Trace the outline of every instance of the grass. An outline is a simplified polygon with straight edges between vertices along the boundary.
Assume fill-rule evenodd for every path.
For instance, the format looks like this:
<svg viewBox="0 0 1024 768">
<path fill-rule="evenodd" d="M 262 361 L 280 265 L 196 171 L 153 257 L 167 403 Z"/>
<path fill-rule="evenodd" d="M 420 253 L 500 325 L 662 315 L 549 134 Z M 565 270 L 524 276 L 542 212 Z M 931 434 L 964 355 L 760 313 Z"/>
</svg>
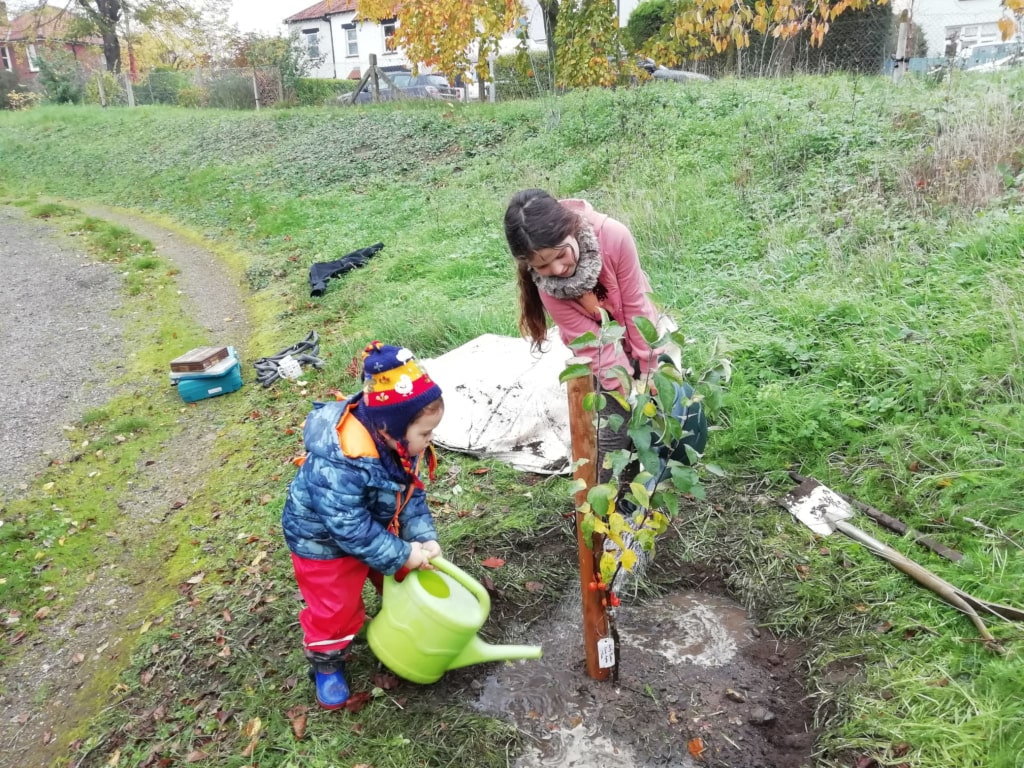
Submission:
<svg viewBox="0 0 1024 768">
<path fill-rule="evenodd" d="M 514 190 L 532 185 L 583 198 L 631 225 L 660 305 L 672 313 L 691 340 L 685 362 L 698 371 L 725 353 L 736 371 L 708 451 L 731 476 L 710 498 L 748 499 L 680 517 L 677 558 L 716 564 L 734 592 L 773 632 L 805 639 L 821 727 L 819 765 L 844 766 L 850 754 L 929 768 L 1009 768 L 1022 762 L 1020 627 L 991 622 L 1007 653 L 985 651 L 967 620 L 847 539 L 816 539 L 769 501 L 788 487 L 791 467 L 896 516 L 966 555 L 962 564 L 947 563 L 896 537 L 880 536 L 957 585 L 982 598 L 1017 604 L 1024 563 L 1021 277 L 1023 75 L 1011 73 L 941 83 L 834 76 L 573 93 L 564 99 L 434 110 L 417 107 L 241 113 L 47 108 L 0 116 L 7 199 L 80 198 L 132 206 L 171 219 L 245 254 L 244 269 L 261 315 L 257 343 L 274 350 L 316 328 L 327 364 L 311 394 L 355 386 L 347 368 L 368 338 L 399 340 L 429 358 L 484 333 L 515 334 L 514 276 L 499 226 L 505 203 Z M 170 757 L 202 749 L 212 765 L 246 765 L 245 740 L 216 716 L 229 710 L 242 725 L 259 716 L 264 728 L 255 756 L 262 765 L 463 764 L 470 733 L 481 741 L 472 765 L 501 764 L 513 735 L 499 723 L 417 700 L 397 705 L 383 689 L 371 705 L 343 722 L 310 711 L 306 741 L 294 742 L 284 712 L 308 703 L 308 689 L 296 684 L 294 598 L 276 521 L 307 400 L 292 389 L 247 387 L 235 401 L 239 413 L 217 443 L 224 463 L 189 510 L 192 528 L 171 569 L 215 574 L 166 612 L 124 682 L 135 711 L 165 705 L 166 717 L 137 732 L 109 713 L 88 748 L 100 765 L 116 746 L 126 759 L 160 743 Z M 470 563 L 479 553 L 508 555 L 507 588 L 521 600 L 535 600 L 522 581 L 533 577 L 555 593 L 567 580 L 528 543 L 541 532 L 559 542 L 559 513 L 569 510 L 568 484 L 557 480 L 529 487 L 510 469 L 446 455 L 452 469 L 432 491 L 445 545 Z M 167 275 L 131 234 L 103 231 L 103 250 L 124 263 L 143 296 Z M 379 241 L 386 249 L 313 300 L 308 297 L 307 267 Z M 183 671 L 202 668 L 214 696 L 200 707 Z M 83 429 L 97 430 L 130 414 L 115 402 Z M 159 368 L 166 330 L 147 334 L 150 366 Z M 145 689 L 137 681 L 147 668 L 165 683 Z M 148 434 L 160 424 L 148 414 L 134 432 Z M 372 675 L 364 652 L 355 674 Z M 74 217 L 57 207 L 45 216 Z"/>
</svg>

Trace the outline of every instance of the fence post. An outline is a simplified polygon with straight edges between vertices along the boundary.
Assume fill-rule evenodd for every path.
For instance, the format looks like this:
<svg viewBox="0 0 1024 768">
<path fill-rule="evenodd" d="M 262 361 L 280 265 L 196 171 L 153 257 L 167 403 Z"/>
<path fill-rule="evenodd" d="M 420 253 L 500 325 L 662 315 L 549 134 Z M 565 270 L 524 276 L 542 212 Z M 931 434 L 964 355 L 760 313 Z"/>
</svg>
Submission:
<svg viewBox="0 0 1024 768">
<path fill-rule="evenodd" d="M 103 73 L 99 72 L 97 75 L 98 88 L 98 92 L 101 106 L 106 108 L 107 104 L 103 82 Z"/>
<path fill-rule="evenodd" d="M 897 45 L 894 61 L 893 74 L 893 82 L 898 83 L 902 78 L 908 64 L 908 59 L 906 53 L 910 23 L 909 22 L 909 12 L 905 8 L 901 13 L 899 19 L 899 25 Z"/>
<path fill-rule="evenodd" d="M 377 58 L 375 53 L 369 54 L 370 68 L 369 74 L 370 76 L 371 98 L 374 103 L 378 103 L 380 99 L 379 73 L 377 63 Z"/>
<path fill-rule="evenodd" d="M 489 103 L 495 103 L 496 99 L 496 81 L 495 77 L 496 69 L 496 58 L 493 54 L 488 58 L 489 78 Z"/>
<path fill-rule="evenodd" d="M 128 108 L 133 108 L 137 105 L 135 103 L 134 92 L 130 74 L 122 73 L 124 78 L 127 102 Z"/>
<path fill-rule="evenodd" d="M 252 76 L 252 80 L 254 96 L 255 104 L 256 111 L 258 112 L 260 108 L 260 101 L 256 73 L 254 69 Z"/>
<path fill-rule="evenodd" d="M 583 635 L 588 677 L 598 680 L 607 680 L 614 662 L 614 641 L 610 638 L 607 613 L 601 602 L 604 592 L 590 589 L 591 583 L 599 580 L 595 565 L 603 549 L 603 536 L 593 535 L 589 544 L 582 530 L 582 515 L 578 510 L 575 515 L 583 615 Z M 587 500 L 587 492 L 597 481 L 597 437 L 592 413 L 583 408 L 584 397 L 594 389 L 591 375 L 568 380 L 569 421 L 574 465 L 582 459 L 587 459 L 574 470 L 574 479 L 583 481 L 583 488 L 575 493 L 575 505 L 577 509 Z M 611 644 L 611 664 L 607 663 L 607 647 Z"/>
</svg>

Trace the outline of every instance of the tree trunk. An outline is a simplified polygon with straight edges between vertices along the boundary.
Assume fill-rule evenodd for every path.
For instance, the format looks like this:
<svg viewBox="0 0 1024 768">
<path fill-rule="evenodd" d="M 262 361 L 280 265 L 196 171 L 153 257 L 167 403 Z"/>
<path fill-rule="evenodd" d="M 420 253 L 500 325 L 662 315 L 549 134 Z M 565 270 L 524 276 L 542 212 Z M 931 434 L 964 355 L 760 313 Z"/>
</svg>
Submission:
<svg viewBox="0 0 1024 768">
<path fill-rule="evenodd" d="M 556 54 L 555 33 L 559 9 L 558 0 L 539 0 L 538 4 L 542 12 L 548 55 L 549 71 L 551 79 L 551 87 L 554 87 L 556 68 Z"/>
<path fill-rule="evenodd" d="M 89 18 L 96 26 L 102 38 L 104 55 L 108 71 L 117 73 L 121 71 L 121 48 L 119 39 L 117 35 L 117 25 L 120 21 L 122 10 L 122 0 L 77 0 L 78 4 Z"/>
</svg>

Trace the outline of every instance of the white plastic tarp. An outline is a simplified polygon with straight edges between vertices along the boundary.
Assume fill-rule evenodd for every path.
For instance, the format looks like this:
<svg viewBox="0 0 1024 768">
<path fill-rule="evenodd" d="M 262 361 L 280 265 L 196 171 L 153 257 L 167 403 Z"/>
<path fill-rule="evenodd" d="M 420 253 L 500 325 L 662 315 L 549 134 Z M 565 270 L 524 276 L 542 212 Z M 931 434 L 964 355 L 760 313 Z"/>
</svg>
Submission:
<svg viewBox="0 0 1024 768">
<path fill-rule="evenodd" d="M 571 461 L 571 443 L 566 386 L 559 383 L 559 375 L 572 355 L 552 330 L 542 352 L 532 352 L 530 343 L 524 339 L 485 334 L 439 357 L 423 361 L 424 367 L 443 390 L 445 414 L 434 435 L 434 442 L 445 448 L 475 456 L 496 459 L 521 470 L 541 474 L 567 474 Z"/>
</svg>

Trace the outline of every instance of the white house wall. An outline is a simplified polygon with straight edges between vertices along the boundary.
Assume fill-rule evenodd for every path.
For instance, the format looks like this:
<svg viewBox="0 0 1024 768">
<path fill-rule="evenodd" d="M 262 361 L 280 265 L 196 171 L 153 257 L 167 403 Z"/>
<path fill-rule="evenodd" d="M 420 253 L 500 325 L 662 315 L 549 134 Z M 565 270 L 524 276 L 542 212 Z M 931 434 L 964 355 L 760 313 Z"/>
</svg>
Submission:
<svg viewBox="0 0 1024 768">
<path fill-rule="evenodd" d="M 356 22 L 358 54 L 352 57 L 347 54 L 345 26 L 354 23 L 355 11 L 330 15 L 327 19 L 296 21 L 289 24 L 289 33 L 302 35 L 303 30 L 318 29 L 318 43 L 322 59 L 318 64 L 310 66 L 309 77 L 347 79 L 357 71 L 360 77 L 369 68 L 369 54 L 376 53 L 379 67 L 401 66 L 409 67 L 411 63 L 402 51 L 385 51 L 383 26 L 375 22 Z M 546 50 L 546 38 L 542 14 L 536 0 L 523 0 L 524 17 L 532 47 L 538 50 Z M 630 15 L 642 0 L 616 0 L 620 26 L 625 26 Z M 514 51 L 519 41 L 513 32 L 502 41 L 502 52 Z M 971 0 L 975 2 L 987 2 L 990 0 Z"/>
<path fill-rule="evenodd" d="M 947 32 L 952 29 L 960 30 L 960 42 L 963 47 L 986 42 L 997 42 L 1001 39 L 996 23 L 1005 14 L 999 0 L 919 0 L 909 5 L 913 21 L 923 31 L 927 45 L 927 57 L 940 57 L 946 55 Z"/>
</svg>

